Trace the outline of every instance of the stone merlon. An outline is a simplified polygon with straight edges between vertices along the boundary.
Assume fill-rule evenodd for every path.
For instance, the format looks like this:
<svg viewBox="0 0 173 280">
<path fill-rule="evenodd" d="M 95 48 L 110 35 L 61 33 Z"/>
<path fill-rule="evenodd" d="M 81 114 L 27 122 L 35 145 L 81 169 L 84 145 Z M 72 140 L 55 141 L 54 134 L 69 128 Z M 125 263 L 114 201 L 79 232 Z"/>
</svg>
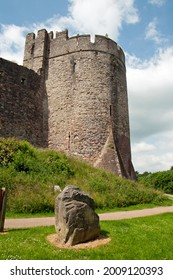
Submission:
<svg viewBox="0 0 173 280">
<path fill-rule="evenodd" d="M 124 53 L 117 43 L 106 36 L 96 35 L 93 43 L 89 35 L 78 35 L 73 37 L 69 37 L 68 30 L 61 32 L 49 33 L 44 29 L 39 31 L 36 36 L 34 33 L 29 33 L 26 38 L 23 67 L 0 60 L 1 108 L 0 136 L 6 137 L 13 136 L 27 140 L 38 146 L 46 146 L 58 150 L 85 160 L 93 165 L 113 172 L 120 176 L 132 179 L 135 179 L 135 174 L 131 160 L 131 155 L 129 121 L 126 75 L 125 58 Z M 20 83 L 18 80 L 18 69 L 20 69 Z"/>
</svg>

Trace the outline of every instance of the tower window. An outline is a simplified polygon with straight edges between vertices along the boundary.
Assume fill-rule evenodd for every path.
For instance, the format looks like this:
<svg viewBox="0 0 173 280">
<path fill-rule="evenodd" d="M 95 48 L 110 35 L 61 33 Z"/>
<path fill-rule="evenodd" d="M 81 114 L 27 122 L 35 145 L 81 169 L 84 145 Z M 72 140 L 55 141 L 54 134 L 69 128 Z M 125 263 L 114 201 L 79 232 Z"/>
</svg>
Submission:
<svg viewBox="0 0 173 280">
<path fill-rule="evenodd" d="M 74 62 L 73 65 L 73 74 L 76 70 L 76 62 Z"/>
<path fill-rule="evenodd" d="M 68 147 L 69 151 L 70 149 L 71 139 L 70 141 L 71 137 L 71 133 L 69 131 L 68 140 Z"/>
<path fill-rule="evenodd" d="M 35 44 L 32 44 L 31 51 L 31 55 L 35 54 L 34 53 Z"/>
<path fill-rule="evenodd" d="M 26 79 L 25 78 L 21 78 L 20 82 L 22 83 L 20 84 L 26 85 Z"/>
<path fill-rule="evenodd" d="M 2 70 L 0 70 L 0 75 L 1 77 L 4 76 L 4 71 Z"/>
<path fill-rule="evenodd" d="M 112 114 L 112 106 L 110 104 L 110 117 Z"/>
</svg>

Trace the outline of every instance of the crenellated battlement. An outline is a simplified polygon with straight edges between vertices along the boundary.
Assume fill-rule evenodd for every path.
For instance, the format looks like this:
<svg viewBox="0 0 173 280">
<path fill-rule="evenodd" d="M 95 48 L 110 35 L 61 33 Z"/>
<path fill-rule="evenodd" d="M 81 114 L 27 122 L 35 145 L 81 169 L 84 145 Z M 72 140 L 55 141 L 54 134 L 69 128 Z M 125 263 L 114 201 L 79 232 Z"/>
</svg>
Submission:
<svg viewBox="0 0 173 280">
<path fill-rule="evenodd" d="M 131 160 L 130 139 L 125 60 L 124 52 L 117 43 L 106 36 L 95 35 L 94 39 L 89 35 L 77 35 L 73 37 L 69 37 L 68 30 L 54 33 L 44 29 L 35 34 L 30 32 L 26 38 L 24 58 L 24 67 L 15 64 L 0 60 L 0 97 L 1 101 L 0 112 L 0 136 L 6 137 L 13 136 L 17 137 L 21 139 L 26 139 L 37 145 L 65 152 L 69 154 L 87 161 L 97 167 L 105 169 L 124 177 L 135 179 L 135 174 Z"/>
<path fill-rule="evenodd" d="M 26 41 L 24 59 L 24 65 L 35 70 L 38 70 L 38 68 L 43 68 L 44 59 L 49 59 L 68 54 L 76 52 L 87 51 L 103 52 L 108 54 L 113 55 L 118 59 L 125 65 L 125 58 L 123 50 L 119 46 L 118 44 L 108 37 L 99 35 L 95 35 L 95 41 L 92 43 L 90 35 L 79 35 L 72 37 L 68 37 L 68 30 L 61 32 L 56 32 L 55 35 L 52 31 L 48 33 L 45 29 L 38 31 L 37 36 L 33 33 L 29 33 L 27 36 Z M 35 69 L 33 59 L 39 59 L 37 67 Z"/>
</svg>

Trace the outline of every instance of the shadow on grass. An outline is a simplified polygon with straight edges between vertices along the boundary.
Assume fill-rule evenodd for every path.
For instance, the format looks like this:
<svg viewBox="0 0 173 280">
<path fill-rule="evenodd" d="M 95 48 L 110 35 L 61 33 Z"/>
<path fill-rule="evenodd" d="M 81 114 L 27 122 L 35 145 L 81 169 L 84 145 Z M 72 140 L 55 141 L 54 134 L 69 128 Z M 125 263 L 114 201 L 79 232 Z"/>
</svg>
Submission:
<svg viewBox="0 0 173 280">
<path fill-rule="evenodd" d="M 108 237 L 110 236 L 110 232 L 105 230 L 101 230 L 100 233 L 101 236 Z"/>
</svg>

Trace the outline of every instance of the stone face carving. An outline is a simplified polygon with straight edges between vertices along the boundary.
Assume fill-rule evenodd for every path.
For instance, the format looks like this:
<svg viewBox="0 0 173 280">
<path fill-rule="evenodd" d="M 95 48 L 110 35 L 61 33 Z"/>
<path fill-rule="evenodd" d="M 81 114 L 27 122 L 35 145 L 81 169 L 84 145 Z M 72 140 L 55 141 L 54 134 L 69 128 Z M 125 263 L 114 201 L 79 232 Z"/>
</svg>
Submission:
<svg viewBox="0 0 173 280">
<path fill-rule="evenodd" d="M 58 235 L 58 241 L 65 244 L 70 245 L 74 245 L 85 242 L 95 239 L 99 236 L 100 232 L 99 219 L 98 215 L 94 211 L 94 201 L 89 195 L 82 191 L 78 187 L 70 186 L 66 186 L 62 193 L 57 196 L 55 204 L 55 212 L 56 218 L 55 225 L 56 231 Z"/>
</svg>

